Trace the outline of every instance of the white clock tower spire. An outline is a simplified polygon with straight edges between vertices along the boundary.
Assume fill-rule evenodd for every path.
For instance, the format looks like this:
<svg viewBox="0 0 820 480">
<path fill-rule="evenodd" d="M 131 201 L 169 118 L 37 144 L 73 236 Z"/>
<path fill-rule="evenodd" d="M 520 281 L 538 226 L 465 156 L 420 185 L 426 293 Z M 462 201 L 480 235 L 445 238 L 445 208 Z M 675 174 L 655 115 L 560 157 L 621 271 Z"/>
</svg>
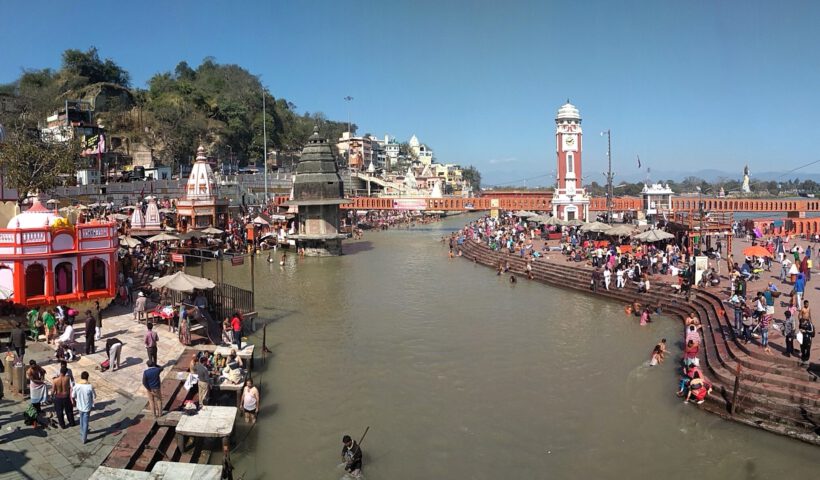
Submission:
<svg viewBox="0 0 820 480">
<path fill-rule="evenodd" d="M 564 220 L 578 219 L 587 220 L 589 213 L 589 199 L 586 195 L 582 183 L 582 165 L 581 161 L 582 147 L 582 136 L 581 119 L 578 109 L 568 101 L 560 108 L 555 119 L 556 127 L 557 182 L 552 202 L 553 214 Z"/>
</svg>

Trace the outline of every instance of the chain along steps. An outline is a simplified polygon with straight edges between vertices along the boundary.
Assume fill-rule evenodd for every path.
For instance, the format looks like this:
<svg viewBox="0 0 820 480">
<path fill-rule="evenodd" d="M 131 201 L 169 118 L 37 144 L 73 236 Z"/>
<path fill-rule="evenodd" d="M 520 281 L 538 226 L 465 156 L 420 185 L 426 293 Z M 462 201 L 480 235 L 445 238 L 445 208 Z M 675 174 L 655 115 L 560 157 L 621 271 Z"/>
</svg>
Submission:
<svg viewBox="0 0 820 480">
<path fill-rule="evenodd" d="M 681 319 L 693 311 L 699 318 L 703 328 L 703 343 L 700 354 L 701 365 L 706 367 L 706 376 L 713 385 L 713 391 L 701 408 L 728 419 L 814 444 L 820 446 L 820 381 L 795 359 L 782 356 L 777 352 L 767 355 L 756 343 L 743 344 L 734 334 L 730 315 L 720 297 L 709 291 L 694 288 L 687 299 L 659 277 L 655 276 L 650 293 L 638 293 L 636 287 L 629 281 L 624 289 L 614 289 L 614 280 L 610 291 L 600 286 L 594 294 L 590 289 L 592 269 L 574 262 L 563 263 L 563 255 L 559 261 L 536 259 L 530 262 L 534 280 L 557 287 L 572 289 L 625 304 L 639 303 L 661 308 L 664 313 L 674 315 Z M 463 258 L 493 268 L 504 262 L 509 262 L 511 273 L 525 278 L 526 261 L 518 255 L 495 251 L 482 243 L 466 240 L 462 246 Z M 736 378 L 740 387 L 735 390 Z"/>
</svg>

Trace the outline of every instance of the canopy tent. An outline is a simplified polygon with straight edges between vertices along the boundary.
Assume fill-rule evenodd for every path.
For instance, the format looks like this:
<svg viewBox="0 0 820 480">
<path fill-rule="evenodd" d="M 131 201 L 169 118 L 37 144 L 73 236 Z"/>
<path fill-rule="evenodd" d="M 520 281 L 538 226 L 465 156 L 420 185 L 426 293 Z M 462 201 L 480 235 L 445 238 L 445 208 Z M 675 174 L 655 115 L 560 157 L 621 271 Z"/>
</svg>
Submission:
<svg viewBox="0 0 820 480">
<path fill-rule="evenodd" d="M 159 234 L 158 234 L 148 238 L 147 241 L 152 243 L 156 242 L 165 241 L 177 241 L 181 239 L 176 236 L 164 232 Z"/>
<path fill-rule="evenodd" d="M 218 229 L 211 226 L 207 227 L 207 228 L 200 230 L 200 232 L 209 235 L 218 235 L 224 233 L 223 230 Z"/>
<path fill-rule="evenodd" d="M 121 236 L 120 235 L 119 240 L 120 245 L 130 248 L 133 248 L 141 244 L 139 240 L 129 236 Z"/>
<path fill-rule="evenodd" d="M 649 243 L 654 242 L 672 239 L 675 236 L 670 233 L 663 231 L 664 230 L 652 229 L 637 235 L 633 238 L 640 241 Z"/>
<path fill-rule="evenodd" d="M 162 277 L 151 282 L 151 286 L 156 289 L 165 288 L 175 291 L 187 293 L 191 293 L 195 290 L 203 290 L 215 288 L 215 283 L 208 279 L 190 275 L 180 271 L 168 276 Z"/>
</svg>

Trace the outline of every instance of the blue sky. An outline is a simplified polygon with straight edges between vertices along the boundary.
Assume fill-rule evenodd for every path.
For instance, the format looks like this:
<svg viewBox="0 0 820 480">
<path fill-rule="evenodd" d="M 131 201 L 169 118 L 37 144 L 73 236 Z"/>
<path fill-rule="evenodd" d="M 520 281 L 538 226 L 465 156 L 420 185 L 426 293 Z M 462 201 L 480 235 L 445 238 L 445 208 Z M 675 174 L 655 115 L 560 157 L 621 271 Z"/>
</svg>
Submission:
<svg viewBox="0 0 820 480">
<path fill-rule="evenodd" d="M 323 111 L 328 117 L 343 120 L 350 114 L 363 133 L 390 134 L 406 141 L 413 133 L 435 150 L 438 161 L 477 165 L 488 183 L 548 184 L 554 171 L 554 114 L 567 97 L 581 110 L 585 135 L 584 179 L 603 182 L 607 146 L 599 131 L 612 129 L 614 169 L 620 177 L 640 175 L 635 156 L 654 171 L 692 172 L 710 168 L 741 173 L 744 162 L 755 172 L 783 171 L 820 159 L 820 27 L 820 2 L 707 1 L 458 1 L 208 1 L 26 2 L 11 0 L 0 5 L 0 83 L 14 80 L 24 68 L 58 67 L 63 49 L 96 47 L 130 72 L 135 86 L 142 86 L 154 73 L 170 70 L 182 59 L 197 66 L 206 55 L 222 63 L 236 63 L 259 75 L 273 94 L 296 103 L 300 111 Z M 820 173 L 820 163 L 803 172 Z M 355 98 L 349 105 L 342 98 L 349 95 Z"/>
</svg>

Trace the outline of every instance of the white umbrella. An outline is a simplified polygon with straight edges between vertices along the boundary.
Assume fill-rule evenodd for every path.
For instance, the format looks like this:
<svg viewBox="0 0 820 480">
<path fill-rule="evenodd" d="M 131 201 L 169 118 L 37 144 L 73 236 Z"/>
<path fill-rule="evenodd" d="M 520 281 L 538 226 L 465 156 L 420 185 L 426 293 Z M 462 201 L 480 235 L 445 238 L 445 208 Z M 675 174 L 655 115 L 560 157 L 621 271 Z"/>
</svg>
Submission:
<svg viewBox="0 0 820 480">
<path fill-rule="evenodd" d="M 581 220 L 576 218 L 565 222 L 566 225 L 571 226 L 581 226 L 586 225 L 584 224 L 586 223 Z"/>
<path fill-rule="evenodd" d="M 558 217 L 556 216 L 550 216 L 544 223 L 545 225 L 552 226 L 560 226 L 567 225 L 567 223 Z"/>
<path fill-rule="evenodd" d="M 214 227 L 210 226 L 206 228 L 199 231 L 203 232 L 202 233 L 210 235 L 218 235 L 224 233 L 223 231 Z"/>
<path fill-rule="evenodd" d="M 116 213 L 118 214 L 113 214 L 109 216 L 109 217 L 119 221 L 123 221 L 128 219 L 131 217 L 130 216 L 122 214 Z"/>
<path fill-rule="evenodd" d="M 138 240 L 132 237 L 128 236 L 121 236 L 120 239 L 120 245 L 125 246 L 130 248 L 134 248 L 142 243 Z"/>
<path fill-rule="evenodd" d="M 605 232 L 611 228 L 611 226 L 607 224 L 601 222 L 593 222 L 585 224 L 580 227 L 580 230 L 584 232 L 596 232 L 598 233 Z"/>
<path fill-rule="evenodd" d="M 622 224 L 620 225 L 614 226 L 604 232 L 606 235 L 613 236 L 621 237 L 625 236 L 629 236 L 634 232 L 634 227 L 630 225 L 626 224 Z"/>
<path fill-rule="evenodd" d="M 671 234 L 662 230 L 655 229 L 647 231 L 635 236 L 634 239 L 644 242 L 648 242 L 649 243 L 653 242 L 666 240 L 674 238 L 674 235 Z"/>
<path fill-rule="evenodd" d="M 50 204 L 58 204 L 59 202 L 58 200 L 54 199 L 50 199 L 45 203 Z"/>
<path fill-rule="evenodd" d="M 525 211 L 521 210 L 523 211 L 514 212 L 513 215 L 519 217 L 526 218 L 533 217 L 538 215 L 537 213 L 528 211 Z"/>
<path fill-rule="evenodd" d="M 211 289 L 215 287 L 215 283 L 208 279 L 190 275 L 180 271 L 168 276 L 163 277 L 151 282 L 151 286 L 156 289 L 165 288 L 175 291 L 191 293 L 195 290 L 200 290 Z"/>
<path fill-rule="evenodd" d="M 176 241 L 180 240 L 179 237 L 164 232 L 159 234 L 158 234 L 148 238 L 147 241 L 152 243 L 156 242 L 165 241 Z"/>
</svg>

